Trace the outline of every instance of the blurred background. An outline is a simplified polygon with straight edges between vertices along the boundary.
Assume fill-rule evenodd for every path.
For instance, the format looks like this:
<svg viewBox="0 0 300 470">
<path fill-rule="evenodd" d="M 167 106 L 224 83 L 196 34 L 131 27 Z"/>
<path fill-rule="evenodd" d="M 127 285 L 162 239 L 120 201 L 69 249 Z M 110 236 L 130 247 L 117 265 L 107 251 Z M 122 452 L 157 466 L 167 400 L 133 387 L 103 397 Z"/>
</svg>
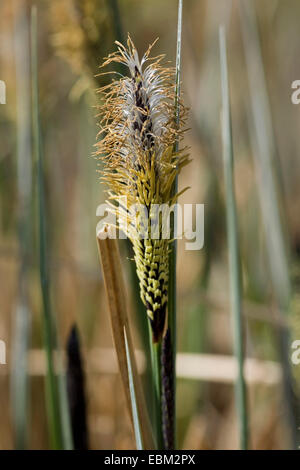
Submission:
<svg viewBox="0 0 300 470">
<path fill-rule="evenodd" d="M 184 251 L 184 240 L 178 242 L 178 379 L 177 410 L 179 447 L 189 449 L 238 449 L 238 431 L 234 395 L 234 371 L 230 307 L 220 115 L 221 101 L 218 30 L 220 24 L 226 24 L 232 109 L 236 188 L 243 274 L 243 309 L 248 370 L 246 374 L 250 422 L 250 444 L 252 449 L 286 449 L 297 445 L 298 368 L 290 360 L 292 339 L 300 339 L 300 292 L 299 141 L 300 107 L 291 103 L 292 82 L 300 78 L 300 5 L 298 0 L 239 1 L 221 0 L 184 0 L 183 17 L 182 72 L 183 98 L 190 111 L 185 143 L 190 149 L 192 163 L 183 170 L 179 180 L 179 188 L 191 187 L 181 198 L 182 203 L 205 204 L 205 244 L 201 251 Z M 97 206 L 106 199 L 105 187 L 100 183 L 93 151 L 97 132 L 97 110 L 101 97 L 95 91 L 109 79 L 96 76 L 103 57 L 115 50 L 114 40 L 125 38 L 128 31 L 141 55 L 158 36 L 154 53 L 164 53 L 174 65 L 176 49 L 177 0 L 39 0 L 3 0 L 0 6 L 0 79 L 6 83 L 6 104 L 0 104 L 0 282 L 1 288 L 0 337 L 6 344 L 6 365 L 0 365 L 0 400 L 1 404 L 0 449 L 46 449 L 50 447 L 47 424 L 45 394 L 45 363 L 42 332 L 42 302 L 39 275 L 39 259 L 36 161 L 33 157 L 31 130 L 30 9 L 34 2 L 38 8 L 38 64 L 40 115 L 45 177 L 45 217 L 47 224 L 47 259 L 49 264 L 51 301 L 59 345 L 64 349 L 74 321 L 79 331 L 86 381 L 87 416 L 90 449 L 132 449 L 135 445 L 114 354 L 105 294 L 95 239 Z M 121 245 L 136 346 L 140 350 L 144 350 L 131 266 L 125 247 Z"/>
</svg>

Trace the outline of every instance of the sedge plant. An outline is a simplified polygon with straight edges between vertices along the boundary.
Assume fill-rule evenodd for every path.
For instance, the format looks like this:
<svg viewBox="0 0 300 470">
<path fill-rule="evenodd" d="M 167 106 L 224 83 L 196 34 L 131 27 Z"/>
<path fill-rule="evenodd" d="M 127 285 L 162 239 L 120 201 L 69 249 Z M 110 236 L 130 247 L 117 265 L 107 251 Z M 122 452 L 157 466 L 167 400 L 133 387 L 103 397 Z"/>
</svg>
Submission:
<svg viewBox="0 0 300 470">
<path fill-rule="evenodd" d="M 173 356 L 168 319 L 169 256 L 172 239 L 164 233 L 164 215 L 174 206 L 179 194 L 174 190 L 176 178 L 180 170 L 188 161 L 188 155 L 175 144 L 183 136 L 186 111 L 184 104 L 178 102 L 179 115 L 174 114 L 174 106 L 176 90 L 174 86 L 174 69 L 163 65 L 164 54 L 151 58 L 152 43 L 140 61 L 138 53 L 129 35 L 126 47 L 117 41 L 117 51 L 109 55 L 105 60 L 102 67 L 113 63 L 126 65 L 129 71 L 129 77 L 116 73 L 117 78 L 100 90 L 103 101 L 100 111 L 100 130 L 98 136 L 97 153 L 101 160 L 101 178 L 109 187 L 109 207 L 117 222 L 117 226 L 128 238 L 132 243 L 136 270 L 139 281 L 141 299 L 144 304 L 149 326 L 155 402 L 153 424 L 157 448 L 174 448 L 174 441 L 169 410 L 174 408 L 169 404 L 175 399 L 170 388 Z"/>
</svg>

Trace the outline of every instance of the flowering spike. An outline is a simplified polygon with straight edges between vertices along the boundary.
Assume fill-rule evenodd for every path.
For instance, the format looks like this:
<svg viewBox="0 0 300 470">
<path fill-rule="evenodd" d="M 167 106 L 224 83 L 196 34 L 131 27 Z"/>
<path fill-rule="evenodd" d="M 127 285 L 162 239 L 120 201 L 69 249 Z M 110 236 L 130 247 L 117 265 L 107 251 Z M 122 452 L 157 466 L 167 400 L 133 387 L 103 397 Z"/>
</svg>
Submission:
<svg viewBox="0 0 300 470">
<path fill-rule="evenodd" d="M 180 128 L 176 125 L 174 109 L 174 69 L 164 67 L 161 63 L 164 56 L 150 57 L 150 53 L 154 43 L 148 49 L 141 60 L 129 35 L 126 47 L 117 41 L 118 50 L 106 58 L 102 67 L 114 62 L 128 66 L 130 76 L 115 80 L 109 85 L 99 90 L 105 99 L 100 112 L 101 117 L 98 147 L 97 153 L 102 161 L 102 178 L 109 187 L 112 210 L 117 217 L 119 226 L 132 242 L 137 273 L 139 279 L 141 298 L 146 308 L 152 328 L 154 342 L 159 342 L 162 337 L 167 319 L 169 239 L 162 236 L 162 219 L 156 221 L 157 236 L 152 238 L 153 218 L 154 209 L 159 205 L 170 206 L 177 200 L 172 193 L 173 183 L 182 166 L 188 162 L 188 156 L 181 151 L 176 153 L 174 149 L 175 142 L 183 133 L 182 127 L 185 121 L 186 108 L 180 103 Z M 126 206 L 120 201 L 126 197 Z"/>
</svg>

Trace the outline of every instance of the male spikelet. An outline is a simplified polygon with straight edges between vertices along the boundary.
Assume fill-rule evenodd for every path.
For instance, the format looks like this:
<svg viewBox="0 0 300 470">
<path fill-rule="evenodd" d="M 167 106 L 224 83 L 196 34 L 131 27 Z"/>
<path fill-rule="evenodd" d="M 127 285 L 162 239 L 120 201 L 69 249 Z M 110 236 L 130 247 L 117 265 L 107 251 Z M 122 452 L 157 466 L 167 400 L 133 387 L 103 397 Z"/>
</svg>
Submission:
<svg viewBox="0 0 300 470">
<path fill-rule="evenodd" d="M 140 62 L 137 51 L 132 41 L 128 35 L 127 48 L 117 41 L 118 50 L 107 57 L 102 67 L 114 62 L 128 66 L 130 77 L 119 76 L 108 85 L 99 90 L 104 100 L 100 110 L 100 128 L 97 153 L 102 161 L 102 179 L 108 184 L 112 210 L 118 219 L 118 227 L 123 230 L 132 242 L 136 267 L 140 285 L 140 294 L 150 320 L 153 336 L 153 342 L 160 342 L 167 319 L 169 239 L 162 235 L 162 219 L 156 215 L 158 206 L 170 207 L 176 202 L 177 196 L 173 190 L 175 178 L 180 170 L 188 161 L 188 156 L 181 151 L 176 153 L 174 149 L 176 140 L 182 135 L 186 112 L 186 108 L 180 103 L 180 124 L 176 126 L 174 107 L 174 70 L 163 66 L 161 62 L 164 56 L 150 57 L 150 52 L 154 44 L 150 45 Z M 156 230 L 155 239 L 152 235 L 154 226 Z"/>
</svg>

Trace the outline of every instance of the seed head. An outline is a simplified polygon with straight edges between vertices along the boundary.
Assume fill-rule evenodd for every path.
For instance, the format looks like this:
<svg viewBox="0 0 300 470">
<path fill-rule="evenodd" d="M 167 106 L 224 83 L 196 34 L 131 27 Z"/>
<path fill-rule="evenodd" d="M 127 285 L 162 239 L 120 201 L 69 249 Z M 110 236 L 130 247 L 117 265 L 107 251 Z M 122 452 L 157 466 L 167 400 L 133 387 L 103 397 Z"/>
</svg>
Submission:
<svg viewBox="0 0 300 470">
<path fill-rule="evenodd" d="M 97 153 L 100 157 L 102 180 L 108 184 L 112 210 L 118 218 L 118 225 L 132 241 L 142 301 L 145 305 L 152 327 L 154 343 L 162 338 L 166 320 L 168 289 L 168 270 L 169 240 L 162 237 L 161 219 L 158 223 L 158 238 L 151 238 L 151 216 L 153 208 L 163 204 L 171 207 L 176 201 L 178 195 L 174 193 L 173 189 L 176 176 L 180 170 L 189 160 L 184 151 L 175 152 L 175 142 L 182 137 L 186 113 L 186 108 L 180 102 L 180 126 L 176 125 L 174 106 L 174 69 L 161 65 L 165 55 L 150 58 L 150 53 L 154 43 L 148 48 L 141 61 L 130 37 L 128 37 L 127 48 L 116 41 L 118 49 L 105 60 L 102 67 L 114 62 L 125 65 L 129 70 L 129 76 L 120 75 L 108 85 L 99 90 L 105 100 L 100 109 L 100 128 Z M 130 210 L 136 206 L 146 208 L 146 214 L 141 210 Z M 119 202 L 126 196 L 127 206 Z"/>
</svg>

